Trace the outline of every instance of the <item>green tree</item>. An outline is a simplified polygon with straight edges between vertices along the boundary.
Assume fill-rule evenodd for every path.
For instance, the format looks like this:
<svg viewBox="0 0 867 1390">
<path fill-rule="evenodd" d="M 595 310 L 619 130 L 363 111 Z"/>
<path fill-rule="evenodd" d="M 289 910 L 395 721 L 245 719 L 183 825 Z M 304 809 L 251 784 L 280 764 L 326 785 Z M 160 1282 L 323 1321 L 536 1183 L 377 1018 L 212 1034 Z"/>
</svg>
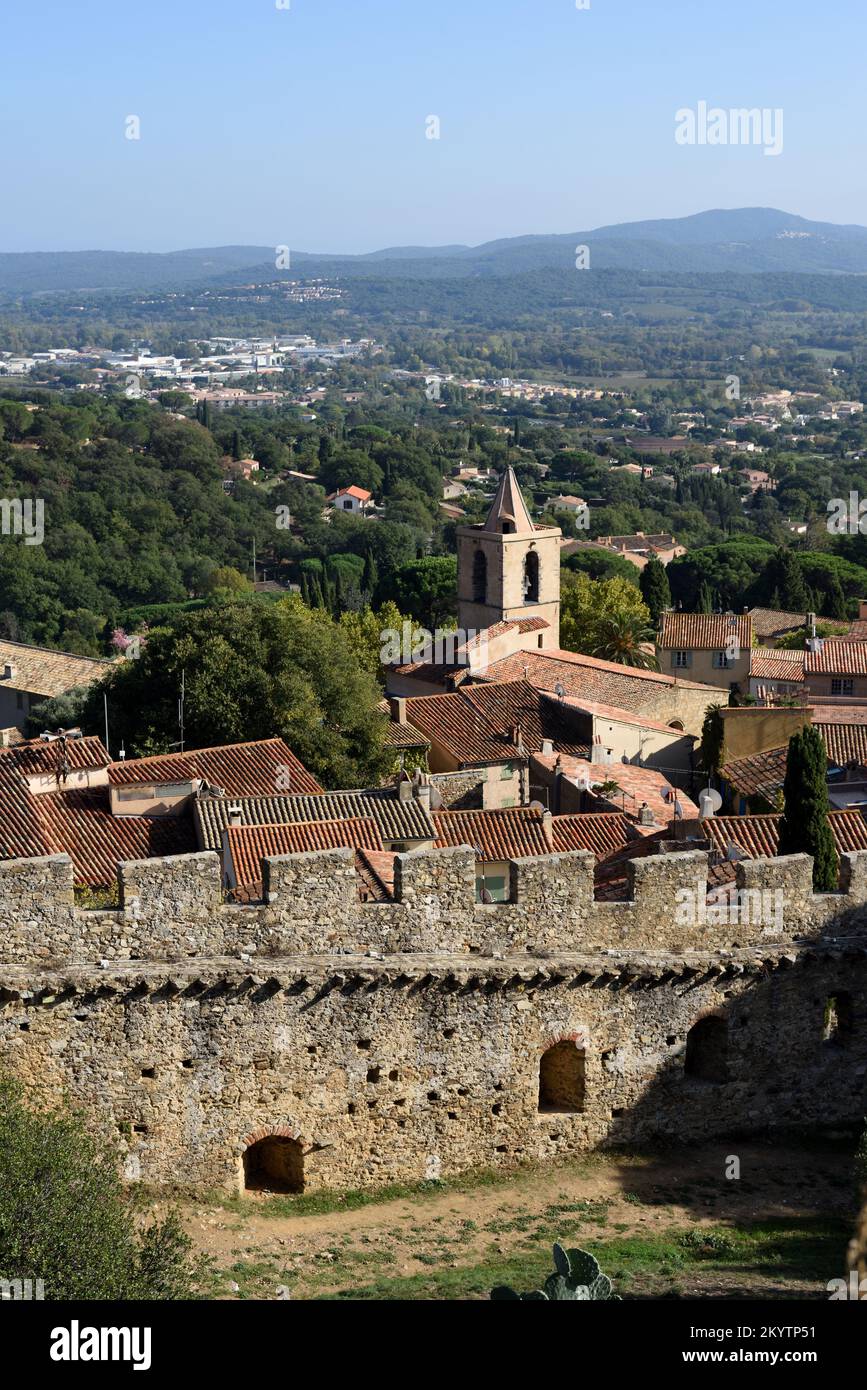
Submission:
<svg viewBox="0 0 867 1390">
<path fill-rule="evenodd" d="M 457 562 L 455 556 L 427 556 L 402 566 L 394 573 L 389 587 L 391 594 L 400 610 L 430 630 L 445 627 L 454 616 L 456 610 Z"/>
<path fill-rule="evenodd" d="M 652 623 L 656 626 L 663 611 L 671 606 L 671 593 L 665 568 L 654 554 L 641 573 L 639 585 L 642 596 L 650 614 Z"/>
<path fill-rule="evenodd" d="M 346 635 L 324 610 L 306 608 L 299 596 L 270 602 L 254 597 L 224 602 L 181 616 L 170 626 L 152 630 L 140 657 L 111 668 L 105 681 L 90 691 L 82 722 L 89 733 L 103 731 L 103 689 L 107 692 L 112 739 L 136 754 L 167 749 L 178 740 L 177 702 L 183 674 L 185 685 L 185 736 L 188 749 L 281 736 L 319 780 L 333 787 L 377 784 L 385 764 L 381 720 L 375 707 L 381 694 L 372 676 L 360 666 Z"/>
<path fill-rule="evenodd" d="M 712 705 L 707 708 L 702 725 L 700 749 L 700 759 L 702 767 L 709 773 L 718 773 L 721 763 L 724 741 L 724 724 L 721 715 L 722 705 Z"/>
<path fill-rule="evenodd" d="M 635 656 L 636 660 L 625 664 L 644 664 L 644 658 L 651 654 L 640 652 L 641 645 L 654 639 L 649 612 L 637 587 L 620 578 L 593 582 L 585 574 L 563 573 L 561 584 L 561 643 L 564 648 L 592 655 L 601 655 L 602 651 L 621 651 Z M 622 660 L 621 656 L 610 656 L 603 659 Z M 651 668 L 655 667 L 655 656 L 651 660 Z"/>
<path fill-rule="evenodd" d="M 779 832 L 778 855 L 805 853 L 813 856 L 813 885 L 818 892 L 831 891 L 838 885 L 838 858 L 828 817 L 830 807 L 827 785 L 827 754 L 823 738 L 817 728 L 807 727 L 793 734 L 789 741 L 786 771 L 783 790 L 784 810 Z"/>
<path fill-rule="evenodd" d="M 652 646 L 655 636 L 655 629 L 638 614 L 621 611 L 601 616 L 597 639 L 590 654 L 597 658 L 640 669 L 659 670 L 658 661 Z"/>
<path fill-rule="evenodd" d="M 93 1119 L 66 1108 L 39 1112 L 25 1106 L 23 1086 L 11 1079 L 0 1080 L 0 1279 L 44 1279 L 46 1300 L 178 1300 L 192 1297 L 197 1273 L 189 1258 L 190 1243 L 174 1213 L 141 1229 L 117 1173 L 117 1154 L 95 1136 Z"/>
</svg>

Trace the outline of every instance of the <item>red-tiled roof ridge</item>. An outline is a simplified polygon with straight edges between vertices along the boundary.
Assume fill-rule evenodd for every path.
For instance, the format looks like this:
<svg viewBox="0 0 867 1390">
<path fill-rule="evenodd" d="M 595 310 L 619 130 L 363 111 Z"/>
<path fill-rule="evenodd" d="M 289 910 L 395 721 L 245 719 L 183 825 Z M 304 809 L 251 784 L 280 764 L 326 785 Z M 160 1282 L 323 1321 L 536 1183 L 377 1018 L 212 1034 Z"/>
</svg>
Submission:
<svg viewBox="0 0 867 1390">
<path fill-rule="evenodd" d="M 332 848 L 363 849 L 382 852 L 382 839 L 376 823 L 370 818 L 356 817 L 342 820 L 330 820 L 251 825 L 229 826 L 224 829 L 224 842 L 228 845 L 237 882 L 241 886 L 261 880 L 262 860 Z"/>
<path fill-rule="evenodd" d="M 707 614 L 670 611 L 662 613 L 657 644 L 661 649 L 691 649 L 706 650 L 723 649 L 732 639 L 736 640 L 741 650 L 748 653 L 752 645 L 752 619 L 748 614 L 720 613 Z"/>
<path fill-rule="evenodd" d="M 148 756 L 143 758 L 112 762 L 108 769 L 109 784 L 119 786 L 167 780 L 199 778 L 224 785 L 228 795 L 273 794 L 280 789 L 312 794 L 321 793 L 323 789 L 303 765 L 281 737 L 270 738 Z M 277 786 L 277 771 L 280 767 L 286 769 L 283 779 L 289 786 Z"/>
</svg>

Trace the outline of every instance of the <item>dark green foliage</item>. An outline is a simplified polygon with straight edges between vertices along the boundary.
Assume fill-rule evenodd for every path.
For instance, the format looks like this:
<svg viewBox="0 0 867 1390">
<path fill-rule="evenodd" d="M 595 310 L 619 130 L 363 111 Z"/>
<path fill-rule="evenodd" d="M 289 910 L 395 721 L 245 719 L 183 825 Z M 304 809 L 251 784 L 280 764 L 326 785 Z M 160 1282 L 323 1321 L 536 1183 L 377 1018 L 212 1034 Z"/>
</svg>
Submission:
<svg viewBox="0 0 867 1390">
<path fill-rule="evenodd" d="M 709 773 L 717 773 L 721 762 L 724 739 L 724 726 L 720 711 L 723 706 L 713 705 L 706 710 L 702 726 L 700 750 L 700 759 L 702 767 Z"/>
<path fill-rule="evenodd" d="M 190 1244 L 174 1214 L 140 1231 L 117 1175 L 117 1156 L 95 1137 L 92 1119 L 65 1109 L 41 1114 L 24 1107 L 22 1087 L 15 1081 L 0 1080 L 0 1279 L 44 1279 L 46 1300 L 177 1300 L 191 1297 L 196 1272 L 188 1259 Z"/>
<path fill-rule="evenodd" d="M 395 572 L 388 596 L 395 601 L 400 610 L 431 631 L 443 626 L 454 616 L 456 609 L 457 585 L 457 562 L 454 556 L 428 556 L 403 566 Z"/>
<path fill-rule="evenodd" d="M 376 785 L 386 762 L 382 746 L 382 721 L 375 707 L 381 693 L 372 677 L 360 668 L 347 637 L 326 612 L 306 608 L 300 598 L 292 597 L 268 604 L 251 597 L 228 601 L 182 617 L 171 626 L 150 631 L 140 657 L 112 668 L 103 686 L 92 687 L 82 713 L 82 724 L 89 733 L 104 734 L 103 688 L 108 696 L 112 751 L 123 741 L 129 754 L 166 751 L 178 740 L 177 704 L 182 672 L 186 676 L 185 731 L 187 749 L 281 736 L 313 774 L 332 787 Z M 315 575 L 312 580 L 325 603 Z"/>
<path fill-rule="evenodd" d="M 821 735 L 817 729 L 808 727 L 792 735 L 789 742 L 784 789 L 784 812 L 780 827 L 778 850 L 779 855 L 806 853 L 813 857 L 813 884 L 817 891 L 831 891 L 837 887 L 838 873 L 838 858 L 828 818 L 830 806 L 827 787 L 827 752 Z"/>
<path fill-rule="evenodd" d="M 577 1301 L 618 1300 L 619 1296 L 613 1294 L 611 1280 L 603 1274 L 595 1257 L 587 1252 L 576 1248 L 566 1249 L 556 1242 L 553 1248 L 555 1271 L 546 1278 L 543 1290 L 534 1290 L 521 1294 L 506 1286 L 498 1286 L 491 1291 L 491 1299 L 498 1301 Z"/>
<path fill-rule="evenodd" d="M 671 604 L 671 592 L 665 568 L 654 554 L 641 573 L 639 585 L 644 601 L 650 612 L 651 618 L 654 624 L 658 623 L 660 616 Z"/>
</svg>

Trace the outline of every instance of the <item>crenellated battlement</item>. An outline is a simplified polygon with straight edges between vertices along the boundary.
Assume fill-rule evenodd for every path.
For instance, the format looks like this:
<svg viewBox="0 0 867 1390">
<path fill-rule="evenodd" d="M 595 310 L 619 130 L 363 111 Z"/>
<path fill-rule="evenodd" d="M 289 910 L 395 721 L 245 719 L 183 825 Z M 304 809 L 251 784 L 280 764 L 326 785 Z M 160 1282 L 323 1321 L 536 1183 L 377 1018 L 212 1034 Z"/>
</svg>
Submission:
<svg viewBox="0 0 867 1390">
<path fill-rule="evenodd" d="M 862 1117 L 867 1042 L 867 853 L 847 856 L 838 893 L 814 895 L 808 857 L 750 861 L 739 866 L 739 901 L 716 908 L 706 897 L 707 857 L 692 850 L 629 862 L 629 901 L 595 902 L 593 857 L 583 852 L 512 862 L 510 902 L 492 906 L 475 902 L 475 852 L 462 847 L 398 855 L 393 902 L 361 902 L 352 851 L 334 850 L 270 859 L 263 864 L 264 902 L 250 907 L 223 902 L 219 856 L 209 853 L 120 864 L 120 908 L 86 911 L 74 902 L 72 863 L 65 857 L 0 862 L 0 1066 L 21 1078 L 36 1105 L 72 1095 L 118 1148 L 128 1180 L 231 1190 L 244 1182 L 245 1152 L 269 1136 L 292 1140 L 304 1187 L 364 1186 L 458 1173 L 468 1168 L 561 1160 L 604 1144 L 639 1144 L 675 1134 L 686 1141 L 771 1127 L 849 1123 Z M 568 1104 L 545 1099 L 547 1058 L 567 1042 Z"/>
<path fill-rule="evenodd" d="M 393 902 L 360 902 L 352 850 L 332 849 L 263 861 L 264 902 L 247 907 L 223 902 L 219 857 L 211 852 L 119 864 L 120 908 L 88 911 L 74 904 L 72 863 L 67 856 L 0 862 L 0 958 L 5 964 L 36 967 L 109 961 L 354 953 L 436 953 L 486 956 L 605 950 L 672 952 L 722 950 L 833 936 L 867 936 L 867 851 L 843 856 L 840 892 L 813 893 L 811 859 L 802 855 L 740 863 L 735 900 L 718 904 L 706 901 L 707 855 L 701 851 L 664 854 L 627 862 L 629 900 L 603 903 L 594 900 L 594 859 L 586 851 L 517 860 L 510 865 L 510 901 L 497 905 L 476 902 L 474 850 L 462 847 L 397 855 Z"/>
</svg>

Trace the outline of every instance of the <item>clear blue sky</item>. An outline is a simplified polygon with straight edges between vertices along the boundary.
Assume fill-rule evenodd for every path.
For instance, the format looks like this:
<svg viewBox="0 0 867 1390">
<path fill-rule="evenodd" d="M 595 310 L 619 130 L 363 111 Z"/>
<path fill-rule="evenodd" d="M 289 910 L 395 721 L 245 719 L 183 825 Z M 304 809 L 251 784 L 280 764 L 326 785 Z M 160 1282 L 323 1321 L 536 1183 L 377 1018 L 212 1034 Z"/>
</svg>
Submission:
<svg viewBox="0 0 867 1390">
<path fill-rule="evenodd" d="M 165 249 L 247 243 L 343 253 L 404 244 L 476 243 L 501 236 L 584 230 L 609 222 L 685 214 L 711 207 L 774 206 L 821 220 L 867 223 L 864 78 L 867 8 L 863 0 L 597 0 L 581 12 L 572 0 L 293 0 L 286 11 L 266 0 L 9 0 L 2 17 L 3 76 L 0 85 L 0 250 Z M 784 151 L 774 159 L 757 148 L 681 147 L 674 141 L 675 111 L 704 99 L 715 106 L 784 108 Z M 141 140 L 124 139 L 124 121 L 131 114 L 141 118 Z M 441 118 L 440 141 L 424 138 L 428 115 Z"/>
</svg>

